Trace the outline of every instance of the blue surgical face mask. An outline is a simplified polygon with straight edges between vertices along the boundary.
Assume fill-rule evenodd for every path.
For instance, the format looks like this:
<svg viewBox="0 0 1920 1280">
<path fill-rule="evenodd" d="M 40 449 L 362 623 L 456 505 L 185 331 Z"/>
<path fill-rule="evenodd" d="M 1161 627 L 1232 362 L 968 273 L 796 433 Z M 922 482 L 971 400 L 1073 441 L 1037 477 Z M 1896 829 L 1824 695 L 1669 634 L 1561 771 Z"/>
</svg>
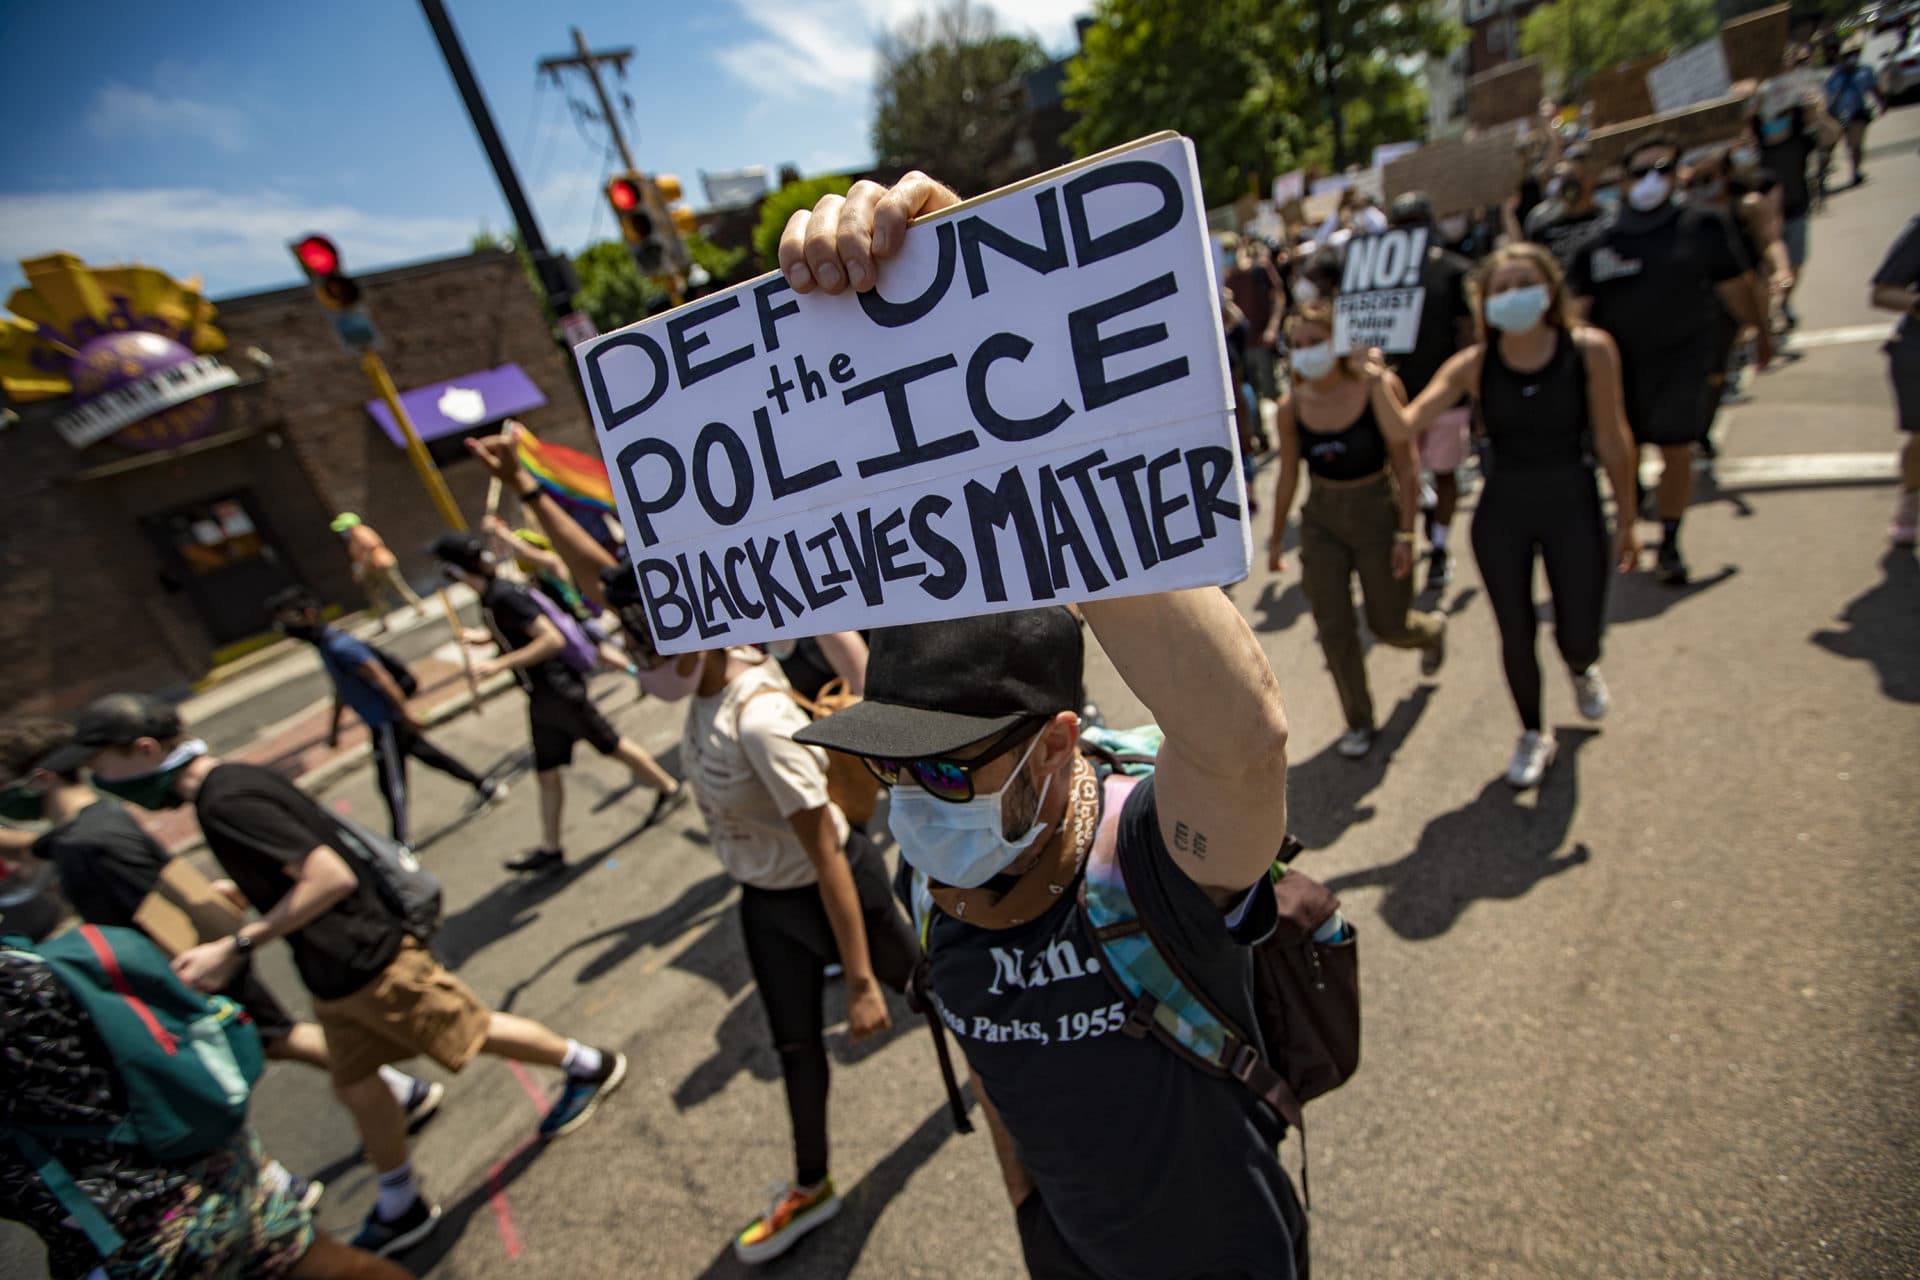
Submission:
<svg viewBox="0 0 1920 1280">
<path fill-rule="evenodd" d="M 1311 381 L 1324 377 L 1333 369 L 1335 358 L 1331 342 L 1324 342 L 1310 346 L 1294 348 L 1289 355 L 1293 372 L 1304 380 Z"/>
<path fill-rule="evenodd" d="M 201 739 L 188 739 L 175 746 L 157 769 L 141 774 L 109 781 L 96 775 L 92 781 L 98 790 L 146 809 L 161 809 L 177 807 L 184 801 L 175 789 L 175 782 L 181 771 L 195 759 L 207 752 L 207 744 Z"/>
<path fill-rule="evenodd" d="M 1547 285 L 1540 284 L 1510 290 L 1490 296 L 1486 304 L 1486 316 L 1489 324 L 1500 331 L 1508 333 L 1523 333 L 1538 325 L 1547 311 L 1550 301 L 1550 294 Z"/>
<path fill-rule="evenodd" d="M 1009 841 L 1004 832 L 1004 798 L 1041 738 L 1037 735 L 1030 744 L 1000 790 L 959 803 L 938 799 L 916 784 L 897 785 L 891 790 L 888 822 L 904 860 L 938 883 L 959 888 L 974 888 L 986 883 L 1032 846 L 1048 825 L 1038 820 L 1052 779 L 1044 780 L 1036 800 L 1034 820 L 1022 836 Z"/>
<path fill-rule="evenodd" d="M 1594 203 L 1597 207 L 1606 212 L 1612 212 L 1618 209 L 1620 201 L 1619 193 L 1617 187 L 1605 187 L 1594 191 Z"/>
</svg>

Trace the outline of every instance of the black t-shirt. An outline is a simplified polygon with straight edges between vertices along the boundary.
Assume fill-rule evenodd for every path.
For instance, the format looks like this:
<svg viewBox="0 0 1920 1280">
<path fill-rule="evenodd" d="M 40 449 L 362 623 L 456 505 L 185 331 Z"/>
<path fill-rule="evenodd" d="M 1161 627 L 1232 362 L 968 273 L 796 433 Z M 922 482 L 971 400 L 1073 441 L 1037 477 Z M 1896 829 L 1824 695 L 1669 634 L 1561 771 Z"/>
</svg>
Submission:
<svg viewBox="0 0 1920 1280">
<path fill-rule="evenodd" d="M 1568 279 L 1575 291 L 1593 300 L 1592 322 L 1612 335 L 1627 362 L 1710 342 L 1719 304 L 1713 286 L 1750 270 L 1726 215 L 1713 209 L 1671 205 L 1650 215 L 1624 211 L 1577 251 Z"/>
<path fill-rule="evenodd" d="M 89 804 L 70 821 L 45 833 L 33 845 L 33 855 L 54 864 L 63 894 L 83 921 L 100 926 L 136 927 L 133 916 L 155 885 L 170 856 L 119 803 L 103 799 Z"/>
<path fill-rule="evenodd" d="M 1280 1210 L 1285 1176 L 1274 1151 L 1284 1127 L 1236 1081 L 1208 1076 L 1150 1037 L 1136 1039 L 1121 1032 L 1121 1005 L 1077 916 L 1077 885 L 1047 914 L 1026 925 L 990 932 L 935 913 L 930 940 L 932 986 L 944 1018 L 986 1086 L 1049 1213 L 1078 1256 L 1101 1276 L 1161 1280 L 1174 1276 L 1292 1277 L 1292 1252 Z M 1277 919 L 1271 893 L 1254 893 L 1244 921 L 1230 932 L 1218 907 L 1175 865 L 1160 836 L 1152 780 L 1134 786 L 1119 820 L 1118 853 L 1131 895 L 1185 970 L 1242 1028 L 1256 1035 L 1249 946 L 1270 932 Z"/>
<path fill-rule="evenodd" d="M 1395 358 L 1395 369 L 1404 384 L 1409 399 L 1420 394 L 1447 359 L 1460 349 L 1460 322 L 1473 320 L 1466 284 L 1474 265 L 1464 257 L 1446 250 L 1432 249 L 1423 265 L 1421 281 L 1425 293 L 1414 350 Z"/>
<path fill-rule="evenodd" d="M 1893 244 L 1870 282 L 1876 286 L 1911 287 L 1920 286 L 1920 217 L 1914 217 Z M 1920 344 L 1920 327 L 1911 311 L 1898 321 L 1894 343 L 1906 356 L 1912 354 L 1913 347 Z"/>
<path fill-rule="evenodd" d="M 196 815 L 212 854 L 258 912 L 268 913 L 294 885 L 285 869 L 322 844 L 337 848 L 338 829 L 326 811 L 282 775 L 255 765 L 225 763 L 208 773 L 194 799 Z M 354 891 L 288 939 L 303 982 L 316 999 L 339 999 L 363 988 L 382 972 L 398 952 L 405 934 L 401 922 L 384 904 L 369 877 L 361 874 Z"/>
<path fill-rule="evenodd" d="M 1577 213 L 1569 210 L 1563 202 L 1555 201 L 1536 208 L 1526 221 L 1524 228 L 1526 239 L 1547 248 L 1556 258 L 1564 270 L 1569 269 L 1578 251 L 1587 241 L 1604 229 L 1605 211 L 1596 205 Z"/>
<path fill-rule="evenodd" d="M 481 601 L 504 652 L 522 648 L 532 640 L 536 622 L 547 616 L 526 588 L 495 577 L 481 594 Z M 517 678 L 530 695 L 551 695 L 578 700 L 586 697 L 585 681 L 561 658 L 556 656 L 529 667 L 515 670 Z"/>
<path fill-rule="evenodd" d="M 1806 216 L 1810 209 L 1811 199 L 1808 177 L 1808 161 L 1818 150 L 1817 139 L 1805 120 L 1803 107 L 1794 107 L 1780 117 L 1756 123 L 1762 163 L 1777 174 L 1782 192 L 1782 211 L 1785 218 L 1794 219 Z"/>
</svg>

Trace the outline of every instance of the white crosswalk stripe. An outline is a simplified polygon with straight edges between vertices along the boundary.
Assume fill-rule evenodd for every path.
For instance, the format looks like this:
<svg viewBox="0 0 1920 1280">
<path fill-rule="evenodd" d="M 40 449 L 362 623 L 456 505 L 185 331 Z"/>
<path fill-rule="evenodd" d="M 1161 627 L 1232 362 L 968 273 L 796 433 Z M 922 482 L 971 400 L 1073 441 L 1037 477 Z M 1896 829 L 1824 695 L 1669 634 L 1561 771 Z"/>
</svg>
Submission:
<svg viewBox="0 0 1920 1280">
<path fill-rule="evenodd" d="M 1876 323 L 1819 330 L 1794 332 L 1786 336 L 1782 343 L 1785 350 L 1806 350 L 1819 347 L 1886 341 L 1894 331 L 1891 323 L 1880 324 Z"/>
</svg>

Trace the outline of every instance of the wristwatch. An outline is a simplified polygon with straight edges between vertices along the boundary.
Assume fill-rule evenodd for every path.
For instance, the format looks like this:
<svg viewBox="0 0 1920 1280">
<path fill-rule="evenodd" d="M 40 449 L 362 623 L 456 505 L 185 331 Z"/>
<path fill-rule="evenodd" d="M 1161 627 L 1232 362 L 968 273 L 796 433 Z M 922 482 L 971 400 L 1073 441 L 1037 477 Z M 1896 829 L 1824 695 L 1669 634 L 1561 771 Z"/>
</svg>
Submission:
<svg viewBox="0 0 1920 1280">
<path fill-rule="evenodd" d="M 236 955 L 240 957 L 250 956 L 254 943 L 252 938 L 242 932 L 236 932 L 232 937 Z"/>
<path fill-rule="evenodd" d="M 522 502 L 529 502 L 539 497 L 545 490 L 537 483 L 527 488 L 516 488 L 517 495 Z"/>
<path fill-rule="evenodd" d="M 1411 544 L 1415 542 L 1416 538 L 1413 530 L 1397 530 L 1395 536 L 1396 542 L 1407 544 Z"/>
</svg>

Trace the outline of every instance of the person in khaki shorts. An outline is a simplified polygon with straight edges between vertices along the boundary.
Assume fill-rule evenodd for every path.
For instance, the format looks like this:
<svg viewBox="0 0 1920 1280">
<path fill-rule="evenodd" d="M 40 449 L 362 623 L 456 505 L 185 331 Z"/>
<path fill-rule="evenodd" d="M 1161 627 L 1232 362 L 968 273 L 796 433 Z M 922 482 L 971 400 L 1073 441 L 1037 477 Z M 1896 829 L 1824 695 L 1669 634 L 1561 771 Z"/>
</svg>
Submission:
<svg viewBox="0 0 1920 1280">
<path fill-rule="evenodd" d="M 1445 614 L 1412 611 L 1413 524 L 1418 500 L 1419 472 L 1398 378 L 1373 356 L 1342 358 L 1333 355 L 1331 305 L 1323 301 L 1303 305 L 1289 319 L 1287 328 L 1294 376 L 1290 394 L 1279 406 L 1276 424 L 1281 454 L 1269 551 L 1269 570 L 1282 571 L 1284 535 L 1303 461 L 1314 478 L 1302 514 L 1300 541 L 1304 586 L 1349 729 L 1337 744 L 1341 756 L 1359 760 L 1371 749 L 1376 724 L 1351 591 L 1352 577 L 1360 577 L 1369 628 L 1382 645 L 1422 650 L 1422 673 L 1437 674 L 1445 654 Z"/>
<path fill-rule="evenodd" d="M 342 852 L 336 819 L 283 776 L 258 766 L 220 761 L 186 733 L 171 705 L 142 695 L 116 693 L 82 709 L 70 743 L 41 766 L 59 773 L 90 765 L 96 787 L 133 804 L 158 809 L 191 802 L 211 852 L 260 915 L 227 938 L 201 944 L 175 957 L 173 969 L 182 980 L 203 991 L 220 991 L 257 947 L 286 937 L 329 1047 L 334 1090 L 351 1112 L 379 1178 L 379 1195 L 354 1244 L 384 1257 L 415 1244 L 432 1232 L 441 1212 L 419 1190 L 409 1162 L 404 1114 L 378 1072 L 382 1065 L 423 1054 L 456 1072 L 480 1052 L 563 1069 L 566 1084 L 539 1127 L 545 1137 L 573 1132 L 626 1076 L 625 1055 L 582 1045 L 524 1017 L 488 1010 L 465 984 L 438 963 Z"/>
<path fill-rule="evenodd" d="M 400 572 L 396 557 L 377 532 L 354 512 L 339 514 L 331 523 L 331 529 L 345 538 L 354 577 L 366 593 L 370 609 L 378 618 L 380 631 L 387 630 L 385 613 L 404 604 L 410 608 L 410 616 L 418 615 L 422 602 Z"/>
</svg>

